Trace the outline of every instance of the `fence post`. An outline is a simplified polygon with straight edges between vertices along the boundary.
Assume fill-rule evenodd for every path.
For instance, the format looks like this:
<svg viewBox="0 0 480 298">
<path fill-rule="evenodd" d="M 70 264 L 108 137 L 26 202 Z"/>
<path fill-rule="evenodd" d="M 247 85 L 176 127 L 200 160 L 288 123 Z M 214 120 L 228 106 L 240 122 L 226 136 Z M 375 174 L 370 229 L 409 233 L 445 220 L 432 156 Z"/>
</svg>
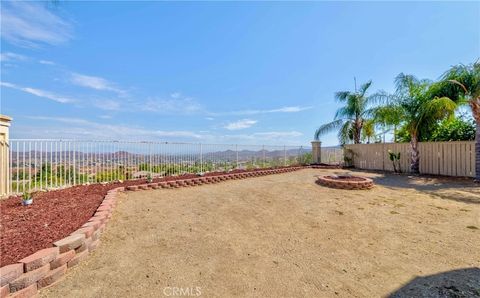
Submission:
<svg viewBox="0 0 480 298">
<path fill-rule="evenodd" d="M 239 159 L 238 150 L 238 146 L 236 143 L 235 147 L 236 157 L 236 169 L 240 168 L 239 167 Z"/>
<path fill-rule="evenodd" d="M 202 173 L 204 172 L 203 167 L 203 147 L 201 143 L 200 144 L 200 172 Z"/>
<path fill-rule="evenodd" d="M 265 145 L 262 145 L 263 157 L 263 164 L 262 168 L 265 168 L 266 157 L 265 152 Z"/>
<path fill-rule="evenodd" d="M 10 192 L 10 161 L 9 154 L 10 156 L 9 139 L 9 129 L 12 118 L 5 115 L 0 115 L 0 196 L 8 195 Z"/>
<path fill-rule="evenodd" d="M 313 162 L 314 164 L 318 164 L 321 163 L 321 142 L 319 141 L 313 141 L 311 142 L 312 146 L 312 156 Z"/>
</svg>

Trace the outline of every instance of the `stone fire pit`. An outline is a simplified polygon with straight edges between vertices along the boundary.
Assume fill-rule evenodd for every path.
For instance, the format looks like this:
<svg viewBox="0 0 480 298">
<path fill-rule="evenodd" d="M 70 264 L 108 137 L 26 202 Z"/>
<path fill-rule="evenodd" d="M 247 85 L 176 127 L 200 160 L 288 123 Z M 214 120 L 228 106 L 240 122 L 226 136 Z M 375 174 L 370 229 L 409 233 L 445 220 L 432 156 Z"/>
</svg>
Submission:
<svg viewBox="0 0 480 298">
<path fill-rule="evenodd" d="M 323 186 L 340 189 L 357 190 L 371 189 L 374 185 L 373 180 L 368 178 L 355 176 L 321 176 L 317 179 L 316 183 Z"/>
</svg>

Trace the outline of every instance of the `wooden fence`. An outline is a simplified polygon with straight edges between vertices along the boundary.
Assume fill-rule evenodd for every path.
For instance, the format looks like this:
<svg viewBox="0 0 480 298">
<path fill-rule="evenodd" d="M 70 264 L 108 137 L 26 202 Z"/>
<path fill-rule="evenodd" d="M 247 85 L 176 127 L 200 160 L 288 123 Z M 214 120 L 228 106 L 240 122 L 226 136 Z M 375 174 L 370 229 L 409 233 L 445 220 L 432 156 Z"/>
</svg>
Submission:
<svg viewBox="0 0 480 298">
<path fill-rule="evenodd" d="M 463 141 L 461 142 L 427 142 L 419 143 L 420 167 L 420 173 L 426 174 L 466 177 L 475 177 L 475 142 L 471 141 Z M 410 144 L 406 143 L 381 143 L 377 144 L 360 144 L 346 145 L 345 156 L 351 158 L 353 152 L 352 163 L 357 168 L 364 169 L 393 171 L 392 163 L 389 159 L 388 151 L 397 152 L 401 153 L 400 163 L 402 172 L 410 172 Z"/>
</svg>

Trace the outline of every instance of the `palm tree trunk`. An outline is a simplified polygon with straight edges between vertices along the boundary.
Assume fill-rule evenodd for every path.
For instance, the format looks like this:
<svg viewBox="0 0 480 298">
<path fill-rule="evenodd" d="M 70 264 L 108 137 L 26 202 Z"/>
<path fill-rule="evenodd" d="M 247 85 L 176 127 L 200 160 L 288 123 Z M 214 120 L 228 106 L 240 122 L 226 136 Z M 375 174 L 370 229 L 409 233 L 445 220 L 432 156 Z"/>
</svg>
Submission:
<svg viewBox="0 0 480 298">
<path fill-rule="evenodd" d="M 394 129 L 393 134 L 394 143 L 397 143 L 397 125 L 394 125 Z"/>
<path fill-rule="evenodd" d="M 477 119 L 476 122 L 476 131 L 475 152 L 476 160 L 475 182 L 480 183 L 480 120 L 479 122 L 480 119 Z"/>
<path fill-rule="evenodd" d="M 362 125 L 360 121 L 361 120 L 357 120 L 359 119 L 355 120 L 355 126 L 354 139 L 354 143 L 356 144 L 360 144 L 361 142 L 361 137 Z"/>
<path fill-rule="evenodd" d="M 470 105 L 472 109 L 473 116 L 475 120 L 476 124 L 475 154 L 476 158 L 475 169 L 476 169 L 475 174 L 475 181 L 479 183 L 480 183 L 480 97 L 476 97 L 478 98 L 475 98 L 470 101 Z"/>
<path fill-rule="evenodd" d="M 417 174 L 419 173 L 419 157 L 418 142 L 418 138 L 416 134 L 417 133 L 412 133 L 410 142 L 412 151 L 411 154 L 411 161 L 410 165 L 411 169 L 411 172 Z"/>
</svg>

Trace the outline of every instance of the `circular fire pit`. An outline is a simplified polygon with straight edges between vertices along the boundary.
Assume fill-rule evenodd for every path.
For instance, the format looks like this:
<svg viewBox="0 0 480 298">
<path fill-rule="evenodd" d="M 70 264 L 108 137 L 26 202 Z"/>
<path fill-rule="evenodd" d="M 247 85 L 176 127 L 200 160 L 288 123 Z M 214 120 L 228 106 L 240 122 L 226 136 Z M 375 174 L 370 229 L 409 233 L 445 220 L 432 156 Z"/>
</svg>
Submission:
<svg viewBox="0 0 480 298">
<path fill-rule="evenodd" d="M 323 186 L 340 189 L 356 190 L 371 189 L 374 185 L 373 180 L 368 178 L 355 176 L 321 176 L 317 179 L 316 183 Z"/>
</svg>

